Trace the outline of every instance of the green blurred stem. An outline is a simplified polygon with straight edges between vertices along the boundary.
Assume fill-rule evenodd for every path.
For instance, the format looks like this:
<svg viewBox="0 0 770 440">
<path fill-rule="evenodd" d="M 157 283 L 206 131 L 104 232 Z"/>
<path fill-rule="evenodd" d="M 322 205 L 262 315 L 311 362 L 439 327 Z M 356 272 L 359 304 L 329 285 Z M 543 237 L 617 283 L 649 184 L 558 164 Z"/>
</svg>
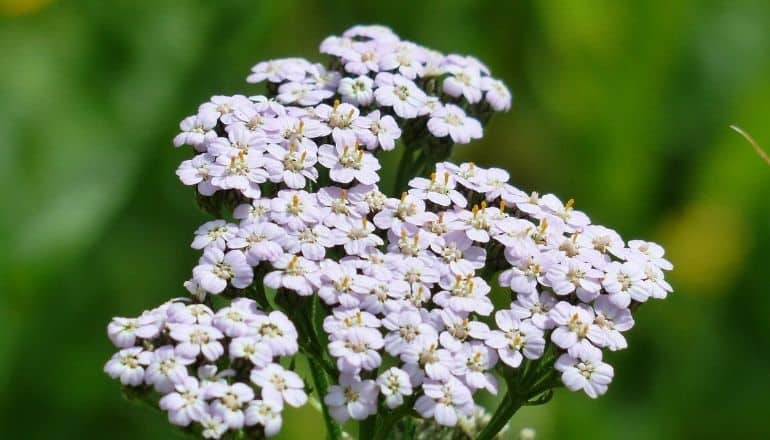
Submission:
<svg viewBox="0 0 770 440">
<path fill-rule="evenodd" d="M 376 425 L 378 418 L 378 414 L 369 417 L 359 423 L 359 433 L 358 438 L 361 440 L 369 439 L 373 438 L 375 431 Z"/>
<path fill-rule="evenodd" d="M 329 413 L 327 405 L 323 401 L 324 396 L 327 394 L 330 382 L 326 372 L 318 362 L 312 357 L 308 357 L 308 360 L 316 391 L 321 401 L 321 405 L 325 424 L 327 429 L 327 438 L 331 440 L 340 440 L 342 437 L 342 429 L 334 420 Z"/>
<path fill-rule="evenodd" d="M 509 390 L 502 401 L 487 425 L 482 431 L 476 439 L 479 440 L 491 440 L 503 429 L 510 419 L 518 410 L 524 402 L 522 398 L 515 392 L 513 393 Z"/>
<path fill-rule="evenodd" d="M 410 413 L 410 412 L 415 399 L 413 395 L 412 398 L 405 400 L 403 404 L 397 409 L 386 415 L 379 416 L 376 431 L 373 437 L 366 437 L 360 436 L 359 439 L 364 440 L 370 438 L 374 440 L 384 440 L 393 429 L 396 423 L 402 418 Z"/>
<path fill-rule="evenodd" d="M 399 164 L 399 167 L 395 179 L 392 195 L 397 196 L 404 190 L 409 180 L 413 177 L 411 172 L 415 165 L 415 158 L 414 156 L 417 149 L 403 146 L 404 152 Z"/>
</svg>

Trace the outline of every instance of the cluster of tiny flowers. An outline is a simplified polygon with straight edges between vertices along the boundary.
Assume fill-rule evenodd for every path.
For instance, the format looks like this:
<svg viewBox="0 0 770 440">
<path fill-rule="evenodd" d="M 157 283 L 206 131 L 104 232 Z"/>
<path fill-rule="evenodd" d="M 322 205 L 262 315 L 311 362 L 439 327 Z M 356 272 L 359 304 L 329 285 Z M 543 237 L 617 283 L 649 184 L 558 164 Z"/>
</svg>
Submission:
<svg viewBox="0 0 770 440">
<path fill-rule="evenodd" d="M 227 211 L 225 217 L 200 225 L 190 245 L 203 253 L 184 286 L 199 304 L 168 303 L 135 319 L 117 318 L 108 327 L 110 337 L 120 349 L 104 370 L 127 386 L 155 388 L 173 424 L 198 426 L 204 437 L 218 438 L 229 430 L 261 429 L 268 436 L 279 431 L 283 405 L 301 406 L 307 399 L 301 377 L 283 368 L 276 358 L 302 352 L 325 361 L 325 371 L 335 382 L 321 398 L 330 415 L 339 422 L 367 419 L 383 407 L 413 409 L 431 425 L 480 427 L 488 422 L 477 411 L 476 392 L 498 393 L 496 367 L 514 369 L 544 357 L 568 389 L 596 397 L 604 393 L 615 372 L 603 359 L 603 352 L 627 348 L 623 333 L 633 327 L 632 309 L 651 298 L 664 298 L 671 289 L 662 272 L 672 268 L 658 244 L 635 240 L 624 242 L 614 230 L 592 224 L 586 215 L 551 194 L 526 193 L 511 185 L 506 170 L 440 161 L 427 177 L 412 177 L 401 196 L 391 197 L 380 190 L 380 155 L 401 141 L 410 148 L 444 147 L 482 137 L 482 124 L 492 112 L 510 108 L 511 94 L 476 58 L 442 54 L 403 40 L 381 26 L 358 26 L 322 42 L 320 51 L 333 57 L 328 67 L 295 58 L 257 63 L 247 81 L 269 83 L 267 96 L 215 96 L 182 122 L 175 146 L 190 145 L 196 154 L 176 171 L 182 183 L 195 187 L 201 204 L 211 212 Z M 306 322 L 295 321 L 300 333 L 281 311 L 270 311 L 264 287 L 271 289 L 276 305 L 286 298 L 319 300 L 324 347 L 308 348 L 302 344 Z M 495 273 L 508 306 L 496 309 L 490 296 Z M 203 303 L 210 304 L 236 297 L 216 314 Z"/>
<path fill-rule="evenodd" d="M 281 311 L 262 312 L 252 299 L 237 298 L 216 312 L 202 304 L 191 304 L 184 300 L 173 300 L 134 318 L 116 317 L 108 326 L 108 336 L 119 350 L 105 366 L 105 373 L 132 389 L 144 390 L 151 389 L 160 394 L 159 407 L 168 413 L 168 419 L 172 424 L 196 430 L 205 438 L 219 438 L 227 432 L 245 429 L 261 429 L 265 436 L 275 435 L 282 426 L 282 412 L 285 405 L 299 407 L 307 401 L 303 382 L 297 374 L 284 368 L 277 360 L 281 357 L 294 355 L 297 351 L 297 332 L 293 324 Z"/>
<path fill-rule="evenodd" d="M 414 407 L 421 415 L 445 426 L 455 426 L 459 417 L 472 414 L 475 392 L 483 389 L 496 394 L 498 383 L 491 371 L 499 361 L 515 369 L 526 359 L 540 359 L 550 339 L 561 353 L 555 365 L 567 387 L 595 397 L 605 392 L 614 372 L 602 359 L 602 349 L 617 350 L 627 347 L 622 333 L 633 326 L 630 305 L 665 296 L 672 289 L 663 278 L 663 271 L 672 268 L 659 245 L 641 241 L 623 242 L 617 232 L 592 224 L 586 215 L 552 195 L 527 194 L 508 183 L 508 173 L 499 169 L 483 169 L 471 163 L 459 165 L 439 163 L 430 178 L 414 178 L 400 198 L 384 197 L 374 185 L 329 186 L 312 193 L 299 190 L 280 190 L 272 200 L 258 199 L 234 210 L 240 224 L 212 221 L 200 228 L 192 245 L 205 251 L 190 283 L 197 295 L 221 293 L 229 282 L 236 289 L 251 283 L 253 267 L 265 263 L 271 268 L 264 278 L 264 284 L 285 294 L 318 295 L 331 309 L 323 324 L 340 377 L 324 400 L 337 421 L 362 420 L 376 412 L 380 393 L 389 408 L 399 407 L 409 396 L 417 396 Z M 512 302 L 507 308 L 495 311 L 489 296 L 491 287 L 480 272 L 492 265 L 501 265 L 500 285 L 510 289 Z M 387 355 L 398 365 L 375 375 Z M 494 328 L 485 323 L 484 317 L 493 317 Z"/>
</svg>

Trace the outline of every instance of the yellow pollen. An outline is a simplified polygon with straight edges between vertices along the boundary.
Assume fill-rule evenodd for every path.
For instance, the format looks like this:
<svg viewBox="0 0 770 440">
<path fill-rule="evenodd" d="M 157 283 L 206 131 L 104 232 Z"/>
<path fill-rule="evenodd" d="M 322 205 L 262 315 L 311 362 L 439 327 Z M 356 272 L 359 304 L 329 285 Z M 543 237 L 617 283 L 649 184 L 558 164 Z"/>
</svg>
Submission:
<svg viewBox="0 0 770 440">
<path fill-rule="evenodd" d="M 447 185 L 450 175 L 448 172 L 445 172 L 444 175 L 444 184 Z"/>
<path fill-rule="evenodd" d="M 336 98 L 333 104 L 333 110 L 335 110 L 339 107 L 340 103 L 340 100 Z"/>
<path fill-rule="evenodd" d="M 295 207 L 299 205 L 300 203 L 300 199 L 298 195 L 299 194 L 295 194 L 292 199 L 292 203 Z"/>
<path fill-rule="evenodd" d="M 289 262 L 287 268 L 289 270 L 294 270 L 294 268 L 298 260 L 298 256 L 296 255 L 295 254 Z"/>
<path fill-rule="evenodd" d="M 571 210 L 575 202 L 573 198 L 570 198 L 565 206 L 565 210 Z"/>
<path fill-rule="evenodd" d="M 403 202 L 407 196 L 407 192 L 402 192 L 401 198 L 401 202 Z"/>
<path fill-rule="evenodd" d="M 431 182 L 435 182 L 436 180 L 436 174 L 434 171 L 431 175 Z"/>
<path fill-rule="evenodd" d="M 539 229 L 539 233 L 541 234 L 545 233 L 546 230 L 548 226 L 548 222 L 546 218 L 543 218 L 540 223 Z"/>
<path fill-rule="evenodd" d="M 341 192 L 341 200 L 345 201 L 347 197 L 347 190 L 343 189 Z"/>
</svg>

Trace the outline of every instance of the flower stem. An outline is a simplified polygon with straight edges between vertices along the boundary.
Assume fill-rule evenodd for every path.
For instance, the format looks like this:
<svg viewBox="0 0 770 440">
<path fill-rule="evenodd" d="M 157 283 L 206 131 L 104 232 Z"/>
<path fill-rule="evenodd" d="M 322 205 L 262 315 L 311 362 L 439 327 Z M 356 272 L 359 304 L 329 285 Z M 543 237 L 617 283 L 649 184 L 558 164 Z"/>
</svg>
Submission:
<svg viewBox="0 0 770 440">
<path fill-rule="evenodd" d="M 342 437 L 342 429 L 334 420 L 329 413 L 327 405 L 323 403 L 323 398 L 327 393 L 329 385 L 329 380 L 327 374 L 318 362 L 313 357 L 308 357 L 308 360 L 316 391 L 320 400 L 325 423 L 327 430 L 327 438 L 331 440 L 340 440 Z"/>
<path fill-rule="evenodd" d="M 415 396 L 405 400 L 403 404 L 397 409 L 392 411 L 388 414 L 378 416 L 378 423 L 373 437 L 360 437 L 361 440 L 371 438 L 374 440 L 384 440 L 392 431 L 394 426 L 402 417 L 407 416 L 410 412 L 414 403 Z"/>
<path fill-rule="evenodd" d="M 502 401 L 488 423 L 476 439 L 477 440 L 491 440 L 503 429 L 510 419 L 518 410 L 522 406 L 523 402 L 522 398 L 514 391 L 508 390 Z"/>
</svg>

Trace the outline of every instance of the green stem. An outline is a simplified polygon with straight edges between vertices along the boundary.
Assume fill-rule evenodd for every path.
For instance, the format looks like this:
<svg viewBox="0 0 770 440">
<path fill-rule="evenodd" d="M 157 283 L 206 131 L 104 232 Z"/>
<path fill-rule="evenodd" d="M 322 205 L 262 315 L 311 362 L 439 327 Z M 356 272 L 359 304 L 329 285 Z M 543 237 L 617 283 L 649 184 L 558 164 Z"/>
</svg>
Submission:
<svg viewBox="0 0 770 440">
<path fill-rule="evenodd" d="M 491 440 L 503 429 L 510 419 L 522 405 L 523 401 L 515 391 L 508 390 L 502 401 L 488 423 L 476 439 L 477 440 Z"/>
<path fill-rule="evenodd" d="M 404 188 L 411 177 L 409 172 L 411 167 L 414 166 L 414 153 L 416 150 L 412 148 L 404 147 L 404 151 L 401 159 L 399 165 L 394 182 L 393 193 L 394 196 L 398 196 Z"/>
<path fill-rule="evenodd" d="M 327 438 L 331 440 L 340 440 L 342 437 L 342 429 L 334 420 L 329 413 L 327 405 L 323 401 L 324 396 L 326 395 L 329 387 L 329 379 L 324 370 L 318 362 L 310 356 L 308 360 L 316 391 L 320 400 L 325 423 L 327 430 Z"/>
<path fill-rule="evenodd" d="M 403 417 L 408 415 L 410 413 L 415 400 L 415 396 L 412 397 L 404 401 L 404 403 L 397 409 L 391 412 L 384 417 L 379 417 L 381 423 L 378 424 L 376 431 L 373 437 L 368 437 L 374 440 L 384 440 L 391 432 L 396 423 Z M 365 440 L 365 437 L 360 437 L 361 440 Z"/>
<path fill-rule="evenodd" d="M 360 440 L 371 439 L 374 435 L 376 424 L 378 418 L 376 414 L 360 422 L 359 423 L 359 433 L 358 437 Z"/>
</svg>

